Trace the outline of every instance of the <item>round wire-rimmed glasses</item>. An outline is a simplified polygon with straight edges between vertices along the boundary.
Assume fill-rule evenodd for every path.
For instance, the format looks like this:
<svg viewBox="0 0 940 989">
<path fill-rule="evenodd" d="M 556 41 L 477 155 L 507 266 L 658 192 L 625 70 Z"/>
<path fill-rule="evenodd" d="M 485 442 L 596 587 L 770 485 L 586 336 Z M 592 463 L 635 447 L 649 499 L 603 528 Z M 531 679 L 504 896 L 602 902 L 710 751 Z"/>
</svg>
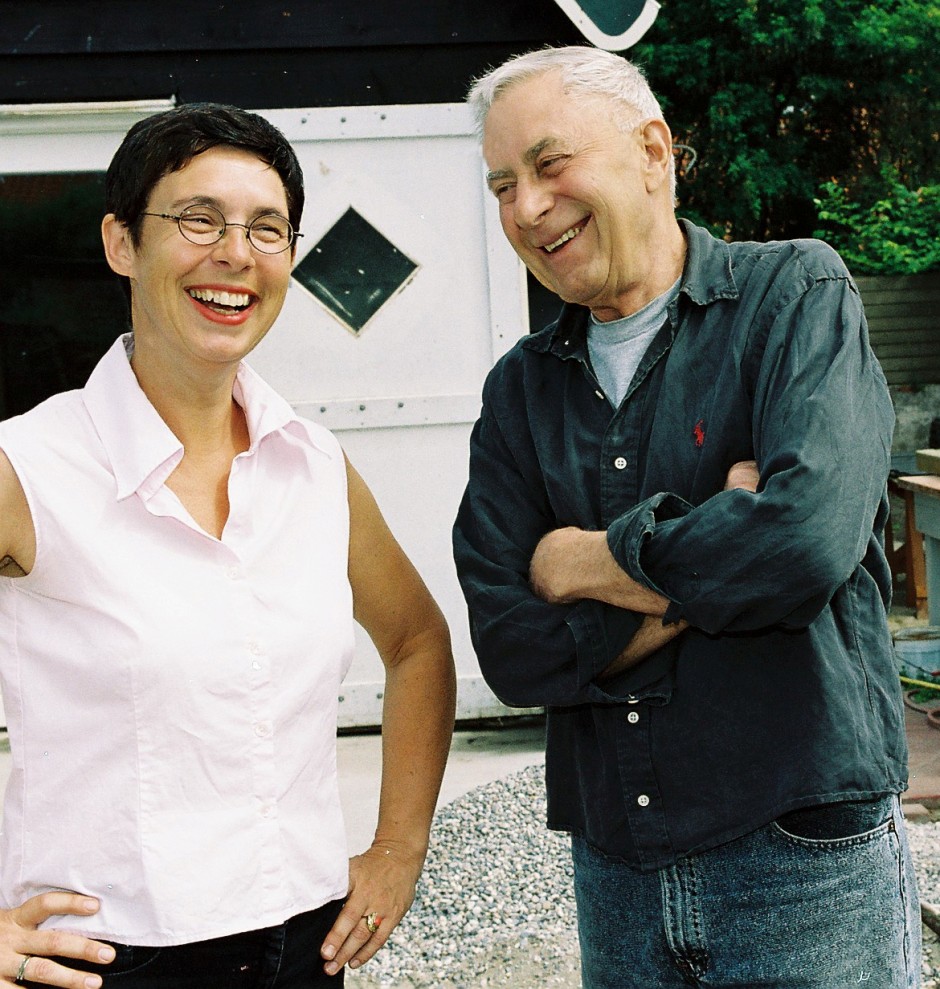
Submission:
<svg viewBox="0 0 940 989">
<path fill-rule="evenodd" d="M 206 205 L 195 205 L 187 208 L 178 214 L 143 211 L 141 215 L 157 217 L 176 222 L 182 236 L 190 242 L 202 246 L 212 245 L 223 238 L 228 227 L 240 227 L 245 230 L 249 243 L 260 252 L 268 254 L 278 254 L 288 249 L 302 234 L 294 230 L 289 221 L 278 213 L 268 213 L 257 217 L 248 224 L 229 222 L 217 208 Z"/>
</svg>

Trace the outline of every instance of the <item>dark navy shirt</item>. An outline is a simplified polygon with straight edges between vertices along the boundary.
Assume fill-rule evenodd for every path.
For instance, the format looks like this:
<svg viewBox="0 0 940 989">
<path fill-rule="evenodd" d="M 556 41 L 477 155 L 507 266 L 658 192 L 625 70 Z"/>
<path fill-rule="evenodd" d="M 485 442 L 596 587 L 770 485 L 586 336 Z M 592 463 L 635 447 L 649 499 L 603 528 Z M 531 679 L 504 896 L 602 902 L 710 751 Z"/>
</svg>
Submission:
<svg viewBox="0 0 940 989">
<path fill-rule="evenodd" d="M 455 556 L 483 676 L 505 704 L 547 708 L 548 826 L 582 834 L 601 851 L 641 868 L 655 868 L 742 835 L 800 806 L 901 792 L 906 786 L 906 751 L 901 694 L 887 622 L 891 580 L 883 549 L 893 411 L 883 374 L 870 348 L 859 293 L 839 257 L 822 242 L 726 243 L 683 221 L 688 250 L 681 290 L 618 410 L 610 407 L 591 370 L 586 347 L 587 309 L 566 305 L 557 323 L 519 342 L 489 374 L 471 441 L 470 479 L 454 529 Z M 628 574 L 671 600 L 665 621 L 687 620 L 692 626 L 649 659 L 609 682 L 596 677 L 626 646 L 642 617 L 590 599 L 566 606 L 545 603 L 531 592 L 526 573 L 540 537 L 562 525 L 606 532 L 613 555 Z M 755 459 L 762 475 L 757 492 L 722 490 L 730 466 Z"/>
</svg>

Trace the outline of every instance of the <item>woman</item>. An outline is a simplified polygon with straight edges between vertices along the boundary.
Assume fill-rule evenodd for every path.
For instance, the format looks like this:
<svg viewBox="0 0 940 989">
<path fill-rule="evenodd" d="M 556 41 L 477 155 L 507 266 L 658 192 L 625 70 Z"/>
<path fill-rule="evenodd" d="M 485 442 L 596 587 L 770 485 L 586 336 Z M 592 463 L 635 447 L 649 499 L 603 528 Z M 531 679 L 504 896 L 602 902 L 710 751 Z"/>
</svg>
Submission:
<svg viewBox="0 0 940 989">
<path fill-rule="evenodd" d="M 358 967 L 379 949 L 412 902 L 453 726 L 454 673 L 446 624 L 422 581 L 391 535 L 368 489 L 327 430 L 301 418 L 242 362 L 278 316 L 289 282 L 304 194 L 299 164 L 288 142 L 267 120 L 233 107 L 189 105 L 143 120 L 130 130 L 110 165 L 102 234 L 108 263 L 129 285 L 132 332 L 116 342 L 81 391 L 65 393 L 0 426 L 0 664 L 13 758 L 0 851 L 0 974 L 10 983 L 75 987 L 309 987 L 342 983 L 344 966 Z M 354 617 L 371 636 L 386 667 L 382 792 L 377 834 L 370 850 L 347 863 L 335 768 L 336 696 L 352 655 Z"/>
</svg>

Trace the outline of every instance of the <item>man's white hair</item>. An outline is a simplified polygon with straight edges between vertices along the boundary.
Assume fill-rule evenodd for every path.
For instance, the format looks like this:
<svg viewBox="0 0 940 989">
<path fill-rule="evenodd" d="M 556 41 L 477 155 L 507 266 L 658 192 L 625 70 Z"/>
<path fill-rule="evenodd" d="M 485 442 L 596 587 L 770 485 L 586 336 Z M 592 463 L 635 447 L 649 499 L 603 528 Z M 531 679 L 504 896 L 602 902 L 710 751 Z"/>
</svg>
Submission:
<svg viewBox="0 0 940 989">
<path fill-rule="evenodd" d="M 609 100 L 617 107 L 616 120 L 621 129 L 630 130 L 644 120 L 652 119 L 665 120 L 660 105 L 641 70 L 623 57 L 585 45 L 541 49 L 514 57 L 473 81 L 467 96 L 478 136 L 482 137 L 486 117 L 497 98 L 512 86 L 547 72 L 559 71 L 565 92 L 577 98 L 600 98 Z M 673 198 L 675 194 L 675 161 L 672 157 L 670 164 L 670 186 Z"/>
</svg>

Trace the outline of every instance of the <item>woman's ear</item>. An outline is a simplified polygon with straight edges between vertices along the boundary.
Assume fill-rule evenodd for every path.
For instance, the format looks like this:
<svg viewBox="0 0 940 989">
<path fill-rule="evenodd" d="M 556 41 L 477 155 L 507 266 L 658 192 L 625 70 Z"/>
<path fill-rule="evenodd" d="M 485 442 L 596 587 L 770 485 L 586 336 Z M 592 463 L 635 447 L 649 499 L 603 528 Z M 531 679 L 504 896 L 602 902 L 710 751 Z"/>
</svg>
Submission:
<svg viewBox="0 0 940 989">
<path fill-rule="evenodd" d="M 124 224 L 117 220 L 113 213 L 108 213 L 103 217 L 101 229 L 105 256 L 109 265 L 116 274 L 132 277 L 134 259 L 136 255 L 131 239 L 129 230 Z"/>
</svg>

